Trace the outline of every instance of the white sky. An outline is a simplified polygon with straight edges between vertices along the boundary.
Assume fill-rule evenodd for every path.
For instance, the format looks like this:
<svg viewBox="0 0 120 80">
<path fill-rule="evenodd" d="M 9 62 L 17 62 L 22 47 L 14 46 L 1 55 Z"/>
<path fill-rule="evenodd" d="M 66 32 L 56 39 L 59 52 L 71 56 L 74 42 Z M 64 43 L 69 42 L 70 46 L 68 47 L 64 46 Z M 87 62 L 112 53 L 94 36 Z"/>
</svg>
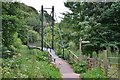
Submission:
<svg viewBox="0 0 120 80">
<path fill-rule="evenodd" d="M 39 11 L 40 9 L 41 11 L 41 5 L 43 5 L 43 8 L 53 8 L 51 7 L 54 6 L 55 12 L 55 13 L 57 17 L 58 22 L 60 22 L 61 18 L 58 17 L 63 17 L 63 15 L 59 14 L 63 12 L 69 11 L 68 8 L 67 9 L 64 5 L 65 0 L 21 0 L 19 1 L 26 4 L 26 5 L 34 7 L 35 9 Z M 51 11 L 51 9 L 50 10 L 46 10 L 49 14 Z"/>
</svg>

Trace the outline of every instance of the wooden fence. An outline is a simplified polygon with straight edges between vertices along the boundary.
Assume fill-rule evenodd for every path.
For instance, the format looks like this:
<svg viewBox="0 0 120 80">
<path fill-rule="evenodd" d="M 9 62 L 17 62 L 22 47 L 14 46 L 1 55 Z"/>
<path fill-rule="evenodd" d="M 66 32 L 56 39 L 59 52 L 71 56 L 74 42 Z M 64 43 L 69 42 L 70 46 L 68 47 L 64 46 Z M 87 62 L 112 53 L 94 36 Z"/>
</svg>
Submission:
<svg viewBox="0 0 120 80">
<path fill-rule="evenodd" d="M 120 57 L 116 56 L 117 57 L 111 57 L 107 56 L 111 53 L 108 53 L 108 50 L 104 50 L 102 53 L 103 58 L 99 58 L 99 55 L 97 58 L 95 57 L 96 58 L 92 57 L 94 58 L 89 58 L 89 56 L 86 60 L 87 64 L 87 69 L 90 69 L 96 66 L 103 68 L 107 77 L 110 78 L 118 78 L 119 76 L 119 70 L 120 72 L 119 67 L 120 64 L 118 60 L 120 59 Z M 115 53 L 114 55 L 116 55 Z"/>
<path fill-rule="evenodd" d="M 68 60 L 70 60 L 70 59 L 75 62 L 78 63 L 79 63 L 79 57 L 76 56 L 73 52 L 69 50 L 68 56 Z"/>
<path fill-rule="evenodd" d="M 91 69 L 97 66 L 103 68 L 107 77 L 110 78 L 118 78 L 119 77 L 118 73 L 119 75 L 118 71 L 119 72 L 118 68 L 119 70 L 118 66 L 119 68 L 118 64 L 119 66 L 120 64 L 117 60 L 119 60 L 120 57 L 115 56 L 117 57 L 109 57 L 108 54 L 108 50 L 103 50 L 102 53 L 99 54 L 102 54 L 102 58 L 98 57 L 100 56 L 91 58 L 89 57 L 85 57 L 82 59 L 86 60 L 87 64 L 86 67 L 87 69 Z M 78 56 L 77 56 L 70 50 L 68 50 L 68 58 L 67 58 L 69 62 L 71 60 L 78 64 L 79 64 L 80 61 Z M 116 60 L 116 62 L 111 62 L 114 60 Z M 111 69 L 114 68 L 113 70 Z M 114 55 L 116 55 L 115 53 Z"/>
<path fill-rule="evenodd" d="M 105 69 L 107 77 L 110 78 L 116 78 L 120 77 L 119 74 L 120 76 L 119 71 L 120 71 L 119 68 L 120 62 L 119 64 L 120 57 L 119 56 L 120 54 L 118 52 L 114 52 L 114 55 L 113 53 L 109 51 L 107 51 L 103 54 L 106 54 L 105 58 L 107 59 L 103 60 L 106 62 L 106 64 L 104 64 L 106 68 L 105 67 L 106 71 Z M 111 54 L 112 53 L 112 55 L 109 54 Z M 107 61 L 105 61 L 105 60 L 106 60 Z M 109 56 L 109 55 L 110 55 L 110 56 Z"/>
<path fill-rule="evenodd" d="M 109 56 L 110 52 L 107 50 L 102 51 L 100 54 L 102 54 L 102 58 L 99 57 L 101 56 L 91 58 L 86 56 L 86 57 L 81 58 L 85 60 L 86 60 L 87 64 L 87 66 L 86 64 L 87 69 L 91 69 L 95 67 L 96 66 L 98 66 L 104 69 L 105 73 L 108 78 L 116 78 L 120 77 L 119 74 L 120 62 L 119 64 L 120 57 L 116 56 L 112 56 L 115 55 L 117 54 L 114 54 L 111 56 Z M 79 64 L 80 61 L 78 56 L 71 51 L 72 50 L 65 49 L 62 45 L 58 44 L 57 43 L 55 47 L 59 48 L 63 57 L 64 58 L 65 58 L 69 61 L 74 61 L 75 63 Z M 55 58 L 51 55 L 53 54 L 48 53 L 48 59 L 51 61 L 55 62 Z M 47 47 L 51 48 L 51 46 L 49 45 L 50 44 L 44 41 L 45 47 Z M 64 53 L 64 50 L 68 51 L 66 52 L 68 53 Z M 32 46 L 34 48 L 37 46 Z M 57 51 L 57 50 L 58 49 L 54 50 Z M 40 50 L 40 47 L 39 48 Z M 66 55 L 68 56 L 65 56 Z"/>
</svg>

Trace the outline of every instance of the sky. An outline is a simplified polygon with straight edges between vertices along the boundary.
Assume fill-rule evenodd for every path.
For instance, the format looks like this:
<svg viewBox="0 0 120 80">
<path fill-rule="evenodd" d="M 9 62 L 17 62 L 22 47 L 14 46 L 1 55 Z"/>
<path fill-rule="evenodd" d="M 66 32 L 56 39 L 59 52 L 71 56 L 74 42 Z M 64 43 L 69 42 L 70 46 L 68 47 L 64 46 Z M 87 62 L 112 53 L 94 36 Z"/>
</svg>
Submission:
<svg viewBox="0 0 120 80">
<path fill-rule="evenodd" d="M 26 5 L 34 7 L 36 10 L 40 11 L 41 9 L 41 5 L 43 5 L 43 8 L 52 8 L 53 5 L 54 7 L 55 12 L 57 19 L 56 23 L 57 22 L 60 22 L 61 20 L 60 16 L 61 17 L 65 17 L 61 14 L 59 14 L 67 11 L 69 11 L 69 9 L 64 6 L 64 4 L 65 0 L 21 0 L 19 1 L 26 4 Z M 50 15 L 51 9 L 47 10 L 46 10 Z"/>
</svg>

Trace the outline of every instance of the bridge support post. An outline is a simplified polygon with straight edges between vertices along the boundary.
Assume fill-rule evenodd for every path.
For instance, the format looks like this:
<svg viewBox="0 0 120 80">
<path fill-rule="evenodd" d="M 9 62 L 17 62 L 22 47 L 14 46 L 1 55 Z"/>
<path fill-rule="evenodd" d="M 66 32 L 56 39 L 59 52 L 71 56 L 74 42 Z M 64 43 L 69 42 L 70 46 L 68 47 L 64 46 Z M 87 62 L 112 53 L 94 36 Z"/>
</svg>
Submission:
<svg viewBox="0 0 120 80">
<path fill-rule="evenodd" d="M 52 6 L 52 48 L 54 51 L 54 6 Z"/>
<path fill-rule="evenodd" d="M 43 6 L 42 4 L 41 9 L 42 21 L 42 23 L 41 26 L 42 24 L 41 29 L 41 49 L 43 52 Z"/>
</svg>

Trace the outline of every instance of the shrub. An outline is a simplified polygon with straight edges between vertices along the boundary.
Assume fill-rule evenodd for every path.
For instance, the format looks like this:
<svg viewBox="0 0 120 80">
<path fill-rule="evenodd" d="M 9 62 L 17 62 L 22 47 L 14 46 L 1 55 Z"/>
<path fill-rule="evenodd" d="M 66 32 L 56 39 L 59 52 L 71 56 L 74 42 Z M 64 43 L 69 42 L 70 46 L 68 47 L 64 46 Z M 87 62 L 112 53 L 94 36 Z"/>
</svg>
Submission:
<svg viewBox="0 0 120 80">
<path fill-rule="evenodd" d="M 48 55 L 47 57 L 48 53 L 46 52 L 41 52 L 40 50 L 34 49 L 29 50 L 27 47 L 28 46 L 22 46 L 22 48 L 21 49 L 17 49 L 19 50 L 17 54 L 20 54 L 18 55 L 13 55 L 17 57 L 15 57 L 4 59 L 3 60 L 2 66 L 3 78 L 60 78 L 60 75 L 59 70 L 54 67 L 53 66 L 53 65 L 48 62 L 47 59 Z"/>
<path fill-rule="evenodd" d="M 56 52 L 56 53 L 61 59 L 62 55 L 62 49 L 57 49 Z"/>
<path fill-rule="evenodd" d="M 88 70 L 87 72 L 80 75 L 81 78 L 106 78 L 105 73 L 101 68 L 97 67 L 93 68 L 92 70 Z"/>
<path fill-rule="evenodd" d="M 22 42 L 20 38 L 17 38 L 13 45 L 14 45 L 15 48 L 21 48 L 22 46 Z"/>
<path fill-rule="evenodd" d="M 72 65 L 73 69 L 76 73 L 81 73 L 79 74 L 84 73 L 86 72 L 86 66 L 85 68 L 86 62 L 85 61 L 81 61 L 79 64 L 72 62 L 69 63 Z"/>
</svg>

